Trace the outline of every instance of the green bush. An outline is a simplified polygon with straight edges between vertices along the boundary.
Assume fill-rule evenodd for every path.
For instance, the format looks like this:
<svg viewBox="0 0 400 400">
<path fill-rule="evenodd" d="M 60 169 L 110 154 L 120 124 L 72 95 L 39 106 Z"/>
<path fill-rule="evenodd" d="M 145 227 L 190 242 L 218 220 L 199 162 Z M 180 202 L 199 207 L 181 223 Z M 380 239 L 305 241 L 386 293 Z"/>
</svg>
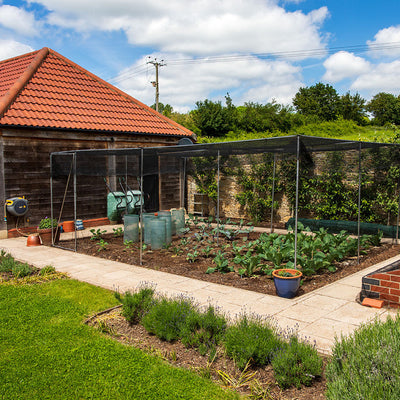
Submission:
<svg viewBox="0 0 400 400">
<path fill-rule="evenodd" d="M 246 365 L 250 360 L 250 364 L 261 366 L 269 364 L 277 350 L 281 347 L 283 342 L 279 339 L 274 329 L 268 320 L 261 318 L 260 316 L 243 314 L 235 323 L 227 328 L 224 338 L 224 343 L 228 356 L 234 359 L 238 367 L 242 370 Z"/>
<path fill-rule="evenodd" d="M 283 389 L 295 386 L 300 389 L 302 385 L 310 386 L 314 378 L 321 375 L 322 371 L 322 360 L 318 355 L 316 348 L 308 343 L 299 341 L 298 336 L 292 336 L 289 341 L 289 343 L 285 343 L 281 348 L 274 356 L 272 360 L 272 365 L 274 372 L 275 378 L 279 386 Z"/>
<path fill-rule="evenodd" d="M 377 319 L 372 323 L 361 326 L 353 335 L 336 340 L 331 360 L 327 367 L 326 373 L 327 377 L 327 399 L 332 400 L 350 400 L 361 399 L 365 400 L 388 399 L 400 399 L 400 318 L 397 314 L 395 320 L 389 317 L 385 323 Z"/>
<path fill-rule="evenodd" d="M 179 298 L 172 299 L 162 298 L 153 304 L 148 313 L 144 315 L 141 322 L 147 331 L 154 334 L 161 339 L 168 341 L 173 341 L 179 339 L 188 318 L 195 318 L 190 315 L 196 312 L 193 304 L 190 299 L 183 297 L 177 297 Z"/>
<path fill-rule="evenodd" d="M 144 285 L 136 292 L 125 292 L 124 296 L 117 292 L 116 291 L 115 296 L 122 304 L 122 314 L 127 320 L 130 324 L 135 324 L 139 323 L 142 319 L 145 313 L 147 313 L 154 302 L 154 294 L 155 290 L 153 287 Z"/>
<path fill-rule="evenodd" d="M 13 268 L 15 268 L 19 263 L 9 254 L 1 254 L 0 261 L 0 272 L 12 272 Z"/>
<path fill-rule="evenodd" d="M 44 267 L 40 270 L 40 274 L 41 276 L 48 275 L 56 273 L 56 271 L 55 267 L 54 267 L 50 265 Z"/>
<path fill-rule="evenodd" d="M 19 278 L 31 275 L 33 272 L 34 271 L 33 268 L 26 263 L 14 263 L 14 265 L 12 268 L 12 272 L 15 277 Z"/>
<path fill-rule="evenodd" d="M 213 352 L 219 343 L 226 329 L 227 324 L 225 316 L 218 314 L 213 306 L 210 305 L 205 312 L 193 312 L 189 313 L 185 323 L 182 328 L 181 335 L 182 343 L 187 347 L 195 347 L 199 349 L 200 354 L 205 355 L 212 350 Z"/>
</svg>

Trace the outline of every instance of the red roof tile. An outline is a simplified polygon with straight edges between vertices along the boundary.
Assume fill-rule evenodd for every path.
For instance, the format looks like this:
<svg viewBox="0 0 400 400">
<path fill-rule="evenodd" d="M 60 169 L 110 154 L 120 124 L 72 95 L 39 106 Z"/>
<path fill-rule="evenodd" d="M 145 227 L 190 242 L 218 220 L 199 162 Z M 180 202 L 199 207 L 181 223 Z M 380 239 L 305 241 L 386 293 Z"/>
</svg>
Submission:
<svg viewBox="0 0 400 400">
<path fill-rule="evenodd" d="M 153 134 L 179 136 L 193 136 L 192 132 L 123 92 L 47 47 L 40 50 L 0 62 L 0 125 L 45 128 L 55 128 L 79 130 Z"/>
</svg>

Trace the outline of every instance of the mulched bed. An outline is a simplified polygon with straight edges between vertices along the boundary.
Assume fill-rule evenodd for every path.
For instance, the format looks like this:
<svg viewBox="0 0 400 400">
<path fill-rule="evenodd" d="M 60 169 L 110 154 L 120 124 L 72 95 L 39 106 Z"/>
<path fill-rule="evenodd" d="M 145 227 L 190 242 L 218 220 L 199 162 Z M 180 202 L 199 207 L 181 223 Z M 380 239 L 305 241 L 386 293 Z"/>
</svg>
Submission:
<svg viewBox="0 0 400 400">
<path fill-rule="evenodd" d="M 86 322 L 124 344 L 130 345 L 162 358 L 168 363 L 172 365 L 192 370 L 200 375 L 211 379 L 223 386 L 225 386 L 217 371 L 221 370 L 238 380 L 242 372 L 236 367 L 234 362 L 223 354 L 222 350 L 218 351 L 216 358 L 211 363 L 207 356 L 201 356 L 195 349 L 187 348 L 180 342 L 167 342 L 159 339 L 155 336 L 150 334 L 140 325 L 130 325 L 120 313 L 120 309 L 116 309 L 89 320 Z M 253 397 L 262 399 L 287 400 L 325 399 L 326 381 L 324 376 L 315 379 L 311 387 L 293 388 L 282 391 L 275 382 L 272 367 L 268 366 L 263 368 L 248 369 L 249 373 L 256 372 L 252 379 L 254 385 L 256 379 L 264 392 L 265 397 Z M 235 389 L 239 392 L 250 395 L 252 391 L 250 385 L 245 385 Z M 325 364 L 328 359 L 323 359 Z"/>
<path fill-rule="evenodd" d="M 216 359 L 211 362 L 207 356 L 201 356 L 195 349 L 187 349 L 179 342 L 170 343 L 159 339 L 155 336 L 150 334 L 140 325 L 131 325 L 121 316 L 119 308 L 89 320 L 88 324 L 95 326 L 101 331 L 110 335 L 120 342 L 131 345 L 161 357 L 168 363 L 195 371 L 201 375 L 208 377 L 223 385 L 217 370 L 225 371 L 229 376 L 238 378 L 241 372 L 230 359 L 223 354 L 222 350 L 218 352 Z M 250 278 L 242 277 L 236 273 L 220 273 L 206 274 L 207 267 L 213 266 L 212 258 L 199 257 L 197 261 L 189 263 L 186 258 L 186 254 L 176 255 L 170 250 L 180 245 L 181 237 L 175 237 L 169 250 L 150 251 L 146 250 L 143 254 L 143 267 L 197 279 L 254 291 L 267 294 L 275 295 L 273 280 L 266 276 L 260 274 Z M 367 255 L 362 255 L 358 265 L 356 257 L 348 258 L 338 265 L 335 273 L 326 272 L 312 277 L 305 278 L 298 295 L 304 294 L 383 261 L 399 254 L 400 250 L 400 245 L 385 244 L 381 246 L 369 248 Z M 253 397 L 258 398 L 284 400 L 325 399 L 326 381 L 324 376 L 314 380 L 312 387 L 294 388 L 282 391 L 275 382 L 272 367 L 268 367 L 251 370 L 260 387 L 264 392 L 264 397 Z M 137 245 L 128 250 L 124 245 L 122 237 L 116 237 L 110 234 L 103 236 L 103 240 L 108 243 L 102 251 L 97 241 L 80 238 L 78 242 L 78 252 L 89 255 L 134 265 L 139 265 L 139 254 Z M 244 394 L 251 394 L 252 390 L 248 384 L 235 389 Z M 74 241 L 65 241 L 62 246 L 73 247 Z M 248 240 L 254 240 L 259 234 L 251 233 Z M 220 238 L 220 244 L 224 245 L 230 242 Z"/>
<path fill-rule="evenodd" d="M 191 263 L 186 260 L 186 254 L 175 255 L 171 249 L 180 245 L 181 237 L 175 237 L 169 250 L 143 251 L 143 267 L 201 280 L 249 290 L 265 294 L 276 295 L 273 281 L 270 277 L 263 275 L 256 275 L 250 278 L 242 277 L 235 272 L 223 274 L 217 272 L 210 274 L 205 273 L 209 266 L 213 266 L 212 257 L 207 258 L 200 256 L 197 261 Z M 337 266 L 337 271 L 333 273 L 327 271 L 321 274 L 310 277 L 305 277 L 299 291 L 299 295 L 307 293 L 390 258 L 400 254 L 400 245 L 384 244 L 378 247 L 373 247 L 369 249 L 367 254 L 360 257 L 360 264 L 357 264 L 357 257 L 347 258 Z M 103 235 L 103 240 L 108 243 L 105 249 L 99 251 L 98 241 L 94 241 L 89 238 L 79 238 L 77 252 L 133 265 L 139 265 L 139 253 L 137 244 L 128 251 L 124 245 L 122 237 L 115 237 L 111 234 Z M 63 241 L 62 246 L 73 248 L 75 241 Z M 251 232 L 249 240 L 254 240 L 259 234 Z M 220 237 L 220 245 L 229 243 Z"/>
</svg>

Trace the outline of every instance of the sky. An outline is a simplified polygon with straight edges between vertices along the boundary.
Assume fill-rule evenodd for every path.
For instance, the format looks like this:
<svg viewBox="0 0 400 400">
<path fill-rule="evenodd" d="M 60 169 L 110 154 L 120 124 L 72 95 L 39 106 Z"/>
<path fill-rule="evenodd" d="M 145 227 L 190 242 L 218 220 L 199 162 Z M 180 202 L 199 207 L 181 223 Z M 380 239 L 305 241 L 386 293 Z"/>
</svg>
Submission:
<svg viewBox="0 0 400 400">
<path fill-rule="evenodd" d="M 0 60 L 9 58 L 45 47 L 49 47 L 146 104 L 151 105 L 155 100 L 155 66 L 148 61 L 159 63 L 159 80 L 160 102 L 172 105 L 175 111 L 186 112 L 196 108 L 196 102 L 207 99 L 224 102 L 227 92 L 236 106 L 249 102 L 265 104 L 274 101 L 289 106 L 299 88 L 313 85 L 319 82 L 330 84 L 341 94 L 358 93 L 367 100 L 380 92 L 400 94 L 400 0 L 166 0 L 0 0 Z"/>
</svg>

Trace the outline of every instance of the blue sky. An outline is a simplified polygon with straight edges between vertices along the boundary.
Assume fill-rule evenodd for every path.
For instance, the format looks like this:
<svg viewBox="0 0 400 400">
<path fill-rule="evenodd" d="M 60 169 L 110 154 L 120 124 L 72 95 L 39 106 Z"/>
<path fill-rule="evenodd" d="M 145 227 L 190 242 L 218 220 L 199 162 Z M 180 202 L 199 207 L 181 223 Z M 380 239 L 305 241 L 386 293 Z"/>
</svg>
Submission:
<svg viewBox="0 0 400 400">
<path fill-rule="evenodd" d="M 263 103 L 274 101 L 288 105 L 300 87 L 322 82 L 331 84 L 341 93 L 358 93 L 367 99 L 382 91 L 398 95 L 400 91 L 400 0 L 328 0 L 168 0 L 40 0 L 20 1 L 0 0 L 0 59 L 5 59 L 47 46 L 149 105 L 154 104 L 154 67 L 146 61 L 157 59 L 166 63 L 160 69 L 160 102 L 171 104 L 178 111 L 185 111 L 195 108 L 196 101 L 207 99 L 224 101 L 224 95 L 229 92 L 236 106 L 248 101 Z"/>
</svg>

